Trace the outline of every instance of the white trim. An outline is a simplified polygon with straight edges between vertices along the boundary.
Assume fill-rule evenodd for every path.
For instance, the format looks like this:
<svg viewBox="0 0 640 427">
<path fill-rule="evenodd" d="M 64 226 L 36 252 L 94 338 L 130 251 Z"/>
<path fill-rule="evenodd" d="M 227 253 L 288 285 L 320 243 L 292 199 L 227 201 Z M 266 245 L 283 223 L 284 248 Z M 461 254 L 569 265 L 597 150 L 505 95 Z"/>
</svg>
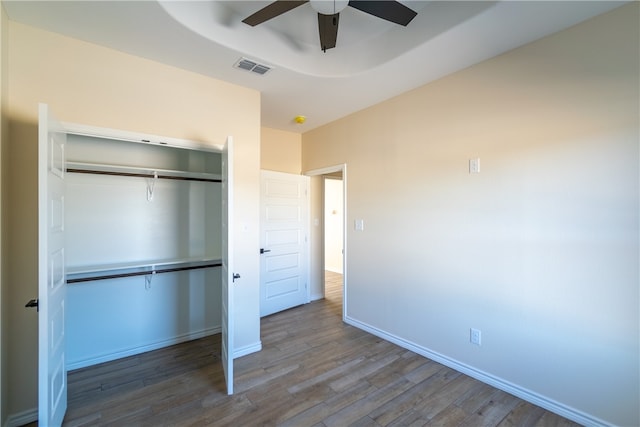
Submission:
<svg viewBox="0 0 640 427">
<path fill-rule="evenodd" d="M 139 354 L 150 351 L 193 340 L 220 333 L 221 327 L 218 326 L 194 332 L 190 332 L 167 339 L 155 342 L 102 355 L 97 357 L 70 362 L 67 363 L 67 371 L 74 370 L 102 363 L 111 361 L 130 356 Z"/>
<path fill-rule="evenodd" d="M 261 341 L 256 342 L 258 343 L 251 344 L 240 348 L 236 348 L 233 354 L 234 359 L 250 354 L 261 351 L 262 349 L 262 345 Z"/>
<path fill-rule="evenodd" d="M 4 425 L 6 427 L 17 427 L 32 423 L 38 421 L 38 408 L 31 408 L 33 409 L 26 410 L 16 414 L 9 415 Z"/>
<path fill-rule="evenodd" d="M 66 133 L 71 134 L 133 142 L 177 148 L 216 152 L 222 152 L 224 143 L 215 142 L 211 145 L 203 141 L 196 141 L 184 139 L 168 137 L 151 134 L 127 131 L 116 129 L 96 127 L 74 123 L 64 122 L 63 126 Z"/>
<path fill-rule="evenodd" d="M 322 175 L 338 172 L 340 172 L 346 170 L 346 163 L 338 165 L 332 166 L 316 169 L 304 172 L 303 175 L 309 176 L 313 176 Z"/>
<path fill-rule="evenodd" d="M 511 394 L 538 406 L 585 426 L 602 427 L 610 427 L 612 424 L 576 409 L 568 406 L 498 377 L 451 358 L 427 348 L 384 331 L 368 324 L 348 316 L 343 320 L 348 324 L 391 342 L 401 347 L 416 353 L 501 390 Z"/>
</svg>

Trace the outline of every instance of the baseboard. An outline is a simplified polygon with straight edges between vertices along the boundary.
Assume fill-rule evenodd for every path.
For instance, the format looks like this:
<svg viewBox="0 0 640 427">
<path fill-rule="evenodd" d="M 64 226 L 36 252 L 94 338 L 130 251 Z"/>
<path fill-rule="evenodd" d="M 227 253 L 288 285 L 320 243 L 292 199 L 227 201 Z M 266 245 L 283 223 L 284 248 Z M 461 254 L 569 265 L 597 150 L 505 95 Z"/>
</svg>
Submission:
<svg viewBox="0 0 640 427">
<path fill-rule="evenodd" d="M 252 353 L 261 351 L 262 347 L 261 341 L 258 341 L 258 342 L 250 345 L 239 348 L 235 348 L 234 351 L 234 359 L 247 355 Z"/>
<path fill-rule="evenodd" d="M 319 293 L 317 294 L 312 294 L 310 297 L 310 302 L 322 299 L 324 298 L 324 295 Z"/>
<path fill-rule="evenodd" d="M 67 365 L 67 371 L 70 371 L 102 363 L 111 361 L 130 356 L 166 347 L 184 342 L 193 340 L 216 334 L 221 332 L 221 327 L 217 326 L 199 331 L 187 333 L 159 341 L 102 355 L 96 357 L 70 362 Z"/>
<path fill-rule="evenodd" d="M 611 427 L 612 425 L 598 418 L 568 406 L 527 389 L 458 361 L 419 345 L 345 315 L 344 322 L 349 324 L 423 356 L 478 380 L 564 417 L 585 426 L 602 427 Z"/>
<path fill-rule="evenodd" d="M 38 408 L 28 410 L 15 414 L 9 415 L 4 425 L 6 427 L 17 427 L 21 426 L 38 421 Z"/>
</svg>

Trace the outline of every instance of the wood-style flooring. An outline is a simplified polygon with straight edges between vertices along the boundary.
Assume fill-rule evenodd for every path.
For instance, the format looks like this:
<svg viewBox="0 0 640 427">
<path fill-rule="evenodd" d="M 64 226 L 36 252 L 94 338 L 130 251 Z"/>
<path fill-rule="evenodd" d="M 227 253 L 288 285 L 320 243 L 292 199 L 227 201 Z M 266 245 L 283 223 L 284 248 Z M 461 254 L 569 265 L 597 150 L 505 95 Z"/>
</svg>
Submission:
<svg viewBox="0 0 640 427">
<path fill-rule="evenodd" d="M 576 424 L 552 413 L 342 322 L 342 276 L 327 271 L 326 298 L 261 319 L 262 351 L 235 360 L 235 394 L 227 397 L 224 387 L 223 374 L 219 360 L 220 342 L 218 335 L 75 371 L 68 374 L 68 409 L 64 426 L 404 426 L 576 426 Z"/>
</svg>

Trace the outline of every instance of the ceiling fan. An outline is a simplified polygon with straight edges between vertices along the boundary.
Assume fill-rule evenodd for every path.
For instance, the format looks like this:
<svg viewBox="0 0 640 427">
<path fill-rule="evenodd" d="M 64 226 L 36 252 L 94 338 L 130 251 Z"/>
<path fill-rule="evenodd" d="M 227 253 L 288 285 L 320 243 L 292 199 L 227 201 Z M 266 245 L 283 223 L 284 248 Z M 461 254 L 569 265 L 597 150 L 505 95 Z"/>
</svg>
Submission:
<svg viewBox="0 0 640 427">
<path fill-rule="evenodd" d="M 377 17 L 406 27 L 418 13 L 397 1 L 375 0 L 370 1 L 360 0 L 305 0 L 299 1 L 277 0 L 244 19 L 242 22 L 251 26 L 255 26 L 278 16 L 306 3 L 310 3 L 313 9 L 318 12 L 318 23 L 321 49 L 325 51 L 336 46 L 339 18 L 340 12 L 348 6 Z"/>
</svg>

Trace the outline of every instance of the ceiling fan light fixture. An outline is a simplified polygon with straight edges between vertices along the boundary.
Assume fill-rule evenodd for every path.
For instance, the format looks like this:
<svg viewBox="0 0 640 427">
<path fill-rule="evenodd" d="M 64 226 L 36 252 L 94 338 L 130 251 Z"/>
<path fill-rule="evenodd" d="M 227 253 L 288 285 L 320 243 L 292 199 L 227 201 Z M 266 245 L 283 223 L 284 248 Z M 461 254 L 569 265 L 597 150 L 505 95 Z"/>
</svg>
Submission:
<svg viewBox="0 0 640 427">
<path fill-rule="evenodd" d="M 321 14 L 326 15 L 333 15 L 339 13 L 347 7 L 349 3 L 349 0 L 310 0 L 311 7 L 316 11 Z"/>
</svg>

